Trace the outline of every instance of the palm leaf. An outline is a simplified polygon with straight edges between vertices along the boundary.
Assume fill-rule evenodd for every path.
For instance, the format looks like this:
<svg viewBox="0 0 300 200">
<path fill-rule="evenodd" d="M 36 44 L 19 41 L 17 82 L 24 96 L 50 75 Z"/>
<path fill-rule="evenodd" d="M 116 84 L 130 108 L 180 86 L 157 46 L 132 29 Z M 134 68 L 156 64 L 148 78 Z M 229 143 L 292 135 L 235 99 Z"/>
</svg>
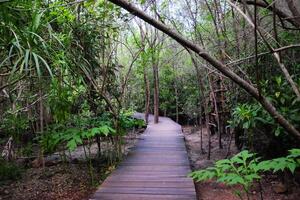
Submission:
<svg viewBox="0 0 300 200">
<path fill-rule="evenodd" d="M 34 60 L 36 68 L 37 73 L 39 78 L 41 77 L 41 71 L 39 63 L 39 60 L 37 54 L 33 53 L 32 53 Z"/>
<path fill-rule="evenodd" d="M 25 51 L 24 61 L 25 59 L 25 70 L 27 73 L 28 69 L 28 66 L 30 58 L 30 51 L 31 50 L 27 49 Z"/>
<path fill-rule="evenodd" d="M 44 60 L 45 59 L 40 56 L 38 54 L 37 56 L 43 63 L 47 69 L 51 77 L 53 77 L 53 74 L 51 69 L 47 62 Z"/>
</svg>

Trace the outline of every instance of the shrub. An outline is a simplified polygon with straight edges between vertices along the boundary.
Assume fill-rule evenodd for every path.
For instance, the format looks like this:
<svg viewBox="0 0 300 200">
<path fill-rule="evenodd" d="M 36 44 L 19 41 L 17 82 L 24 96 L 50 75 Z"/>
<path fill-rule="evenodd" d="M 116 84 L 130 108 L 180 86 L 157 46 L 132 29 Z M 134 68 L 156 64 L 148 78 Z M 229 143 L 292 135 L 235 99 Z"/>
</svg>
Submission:
<svg viewBox="0 0 300 200">
<path fill-rule="evenodd" d="M 0 159 L 0 181 L 12 180 L 16 180 L 16 179 L 20 178 L 20 177 L 22 173 L 23 169 L 19 167 L 19 166 L 14 163 L 5 161 L 2 159 Z"/>
</svg>

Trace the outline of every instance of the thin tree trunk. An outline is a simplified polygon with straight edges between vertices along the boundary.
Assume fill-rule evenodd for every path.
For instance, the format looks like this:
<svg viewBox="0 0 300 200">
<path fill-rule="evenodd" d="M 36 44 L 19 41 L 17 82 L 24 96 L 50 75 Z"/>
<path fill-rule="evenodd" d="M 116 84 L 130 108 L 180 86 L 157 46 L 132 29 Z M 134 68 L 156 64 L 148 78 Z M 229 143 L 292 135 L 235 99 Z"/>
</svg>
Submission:
<svg viewBox="0 0 300 200">
<path fill-rule="evenodd" d="M 221 135 L 221 128 L 219 112 L 217 100 L 215 93 L 215 92 L 212 81 L 211 80 L 210 75 L 208 75 L 208 83 L 211 93 L 211 100 L 213 104 L 215 117 L 217 123 L 218 139 L 219 143 L 219 147 L 220 149 L 222 148 Z"/>
<path fill-rule="evenodd" d="M 145 92 L 145 121 L 147 125 L 149 121 L 149 117 L 150 101 L 150 85 L 147 74 L 146 67 L 147 66 L 143 66 L 144 68 L 144 76 Z"/>
<path fill-rule="evenodd" d="M 173 64 L 173 68 L 175 75 L 174 87 L 175 97 L 175 105 L 176 109 L 175 107 L 176 111 L 176 121 L 178 124 L 179 120 L 179 109 L 178 94 L 178 88 L 177 81 L 178 83 L 176 72 L 175 66 Z"/>
<path fill-rule="evenodd" d="M 201 101 L 206 102 L 206 98 L 204 94 L 205 88 L 202 86 L 204 86 L 204 82 L 203 84 L 201 73 L 198 66 L 196 61 L 191 52 L 188 49 L 188 51 L 190 55 L 194 66 L 197 74 L 198 87 L 199 93 L 199 101 L 200 103 L 199 108 L 200 118 L 199 122 L 200 126 L 200 149 L 202 153 L 204 152 L 203 147 L 203 138 L 202 121 L 202 108 Z M 205 122 L 207 128 L 209 126 L 209 122 L 206 121 L 210 118 L 208 117 L 207 119 L 208 113 L 208 108 L 205 102 L 204 108 Z M 210 134 L 210 131 L 208 130 L 209 132 L 206 133 Z M 209 145 L 210 147 L 210 144 Z"/>
<path fill-rule="evenodd" d="M 237 51 L 236 55 L 238 59 L 240 56 L 240 45 L 239 32 L 239 28 L 238 24 L 240 24 L 236 21 L 238 21 L 238 16 L 237 18 L 234 12 L 234 9 L 233 8 L 231 9 L 233 21 L 233 29 L 235 34 L 236 48 L 236 53 Z"/>
<path fill-rule="evenodd" d="M 223 47 L 220 37 L 220 31 L 221 31 L 223 36 L 225 37 L 226 34 L 224 32 L 221 25 L 220 15 L 220 11 L 221 13 L 223 12 L 219 10 L 219 3 L 215 0 L 214 1 L 216 13 L 215 11 L 215 17 L 212 9 L 207 0 L 205 0 L 207 7 L 212 17 L 214 24 L 215 30 L 217 37 L 217 42 L 219 49 L 219 57 L 222 63 L 224 63 L 224 49 L 226 49 L 225 43 Z M 223 125 L 221 116 L 219 115 L 219 111 L 223 110 L 222 109 L 222 107 L 219 108 L 219 103 L 218 105 L 217 101 L 220 101 L 217 95 L 215 95 L 215 92 L 213 83 L 210 79 L 210 76 L 208 76 L 209 84 L 212 94 L 212 100 L 214 104 L 215 114 L 215 116 L 217 124 L 217 130 L 219 139 L 219 146 L 220 150 L 222 148 L 222 144 L 221 140 L 223 127 L 221 126 Z M 217 87 L 217 91 L 218 90 L 221 88 Z"/>
<path fill-rule="evenodd" d="M 210 129 L 209 116 L 208 111 L 207 113 L 208 107 L 208 100 L 205 100 L 205 110 L 206 110 L 205 114 L 206 122 L 206 126 L 208 138 L 208 152 L 207 159 L 210 160 L 211 154 L 211 133 Z"/>
<path fill-rule="evenodd" d="M 41 88 L 39 88 L 39 96 L 40 100 L 39 105 L 39 109 L 40 113 L 39 113 L 40 129 L 40 130 L 41 135 L 44 129 L 44 116 L 43 101 L 43 97 Z"/>
<path fill-rule="evenodd" d="M 154 122 L 155 124 L 159 122 L 159 84 L 158 71 L 158 67 L 156 63 L 154 63 L 152 67 L 153 67 L 154 84 Z"/>
</svg>

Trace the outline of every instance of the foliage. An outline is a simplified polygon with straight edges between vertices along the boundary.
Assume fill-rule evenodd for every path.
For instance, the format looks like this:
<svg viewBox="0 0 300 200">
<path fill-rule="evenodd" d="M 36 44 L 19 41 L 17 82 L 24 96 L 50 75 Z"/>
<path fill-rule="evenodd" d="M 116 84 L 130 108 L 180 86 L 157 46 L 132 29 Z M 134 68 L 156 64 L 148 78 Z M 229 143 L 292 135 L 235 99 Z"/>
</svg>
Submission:
<svg viewBox="0 0 300 200">
<path fill-rule="evenodd" d="M 34 152 L 34 150 L 33 146 L 31 142 L 28 143 L 24 146 L 19 149 L 20 154 L 24 156 L 32 156 Z"/>
<path fill-rule="evenodd" d="M 210 167 L 206 169 L 193 172 L 188 175 L 197 181 L 205 181 L 211 179 L 216 178 L 218 182 L 222 182 L 229 185 L 242 185 L 245 192 L 248 193 L 250 188 L 254 181 L 261 179 L 261 173 L 264 172 L 270 171 L 274 172 L 288 170 L 293 173 L 296 168 L 300 167 L 300 149 L 293 149 L 289 151 L 289 155 L 285 157 L 282 157 L 269 160 L 261 161 L 259 157 L 256 157 L 256 153 L 251 153 L 247 150 L 242 151 L 236 155 L 229 159 L 225 159 L 217 161 L 214 167 Z"/>
<path fill-rule="evenodd" d="M 129 110 L 130 111 L 126 111 L 124 110 L 120 112 L 120 114 L 119 118 L 121 127 L 125 130 L 124 131 L 129 129 L 136 128 L 141 128 L 146 126 L 144 120 L 138 119 L 133 118 L 132 116 L 134 112 Z"/>
<path fill-rule="evenodd" d="M 270 122 L 266 120 L 271 120 L 271 116 L 270 118 L 263 110 L 262 107 L 258 104 L 241 104 L 234 108 L 234 109 L 232 113 L 232 120 L 230 121 L 229 122 L 232 127 L 236 127 L 240 125 L 241 125 L 243 129 L 248 129 L 256 127 L 257 123 L 260 122 L 266 124 Z"/>
<path fill-rule="evenodd" d="M 264 171 L 267 171 L 272 170 L 273 172 L 274 173 L 278 171 L 281 171 L 288 170 L 292 173 L 294 173 L 295 169 L 299 167 L 300 165 L 300 149 L 293 149 L 289 150 L 289 155 L 285 157 L 276 158 L 271 160 L 261 161 L 263 162 L 258 163 L 257 169 Z"/>
<path fill-rule="evenodd" d="M 107 121 L 100 121 L 96 123 L 94 122 L 100 118 L 94 119 L 92 118 L 87 120 L 80 118 L 76 118 L 73 122 L 69 122 L 71 126 L 53 125 L 52 127 L 47 133 L 42 135 L 40 139 L 40 142 L 43 148 L 47 152 L 52 152 L 57 149 L 59 145 L 64 144 L 66 148 L 72 151 L 75 150 L 77 146 L 83 144 L 84 140 L 90 140 L 96 136 L 102 136 L 106 137 L 108 136 L 112 136 L 117 132 L 111 127 L 111 122 Z M 72 126 L 72 124 L 75 125 L 76 126 Z"/>
<path fill-rule="evenodd" d="M 268 127 L 267 131 L 275 135 L 280 140 L 284 141 L 285 145 L 288 149 L 291 141 L 286 133 L 282 127 L 263 109 L 261 105 L 256 102 L 249 103 L 239 104 L 233 109 L 232 115 L 232 119 L 228 121 L 231 127 L 234 128 L 240 127 L 245 130 L 247 134 L 244 135 L 248 141 L 248 147 L 252 148 L 251 144 L 253 143 L 253 136 L 259 129 L 264 130 L 264 127 Z M 261 83 L 261 87 L 262 91 L 274 105 L 278 108 L 279 112 L 283 114 L 290 121 L 297 127 L 300 122 L 299 102 L 291 90 L 288 86 L 287 81 L 283 80 L 282 76 L 278 76 L 271 80 L 272 86 L 274 87 L 270 90 L 265 89 L 269 86 L 270 82 L 269 80 Z M 259 137 L 258 134 L 254 136 Z"/>
<path fill-rule="evenodd" d="M 229 185 L 234 185 L 239 184 L 243 185 L 244 188 L 247 192 L 253 181 L 261 178 L 258 173 L 257 165 L 258 161 L 254 154 L 249 152 L 245 150 L 236 155 L 230 159 L 226 159 L 217 161 L 214 167 L 209 168 L 204 170 L 197 171 L 190 174 L 191 177 L 197 181 L 203 181 L 208 180 L 216 177 L 218 182 L 223 182 Z"/>
<path fill-rule="evenodd" d="M 18 141 L 20 137 L 29 127 L 29 119 L 25 116 L 17 109 L 19 109 L 18 107 L 15 109 L 9 109 L 4 113 L 3 120 L 0 126 L 0 130 L 4 131 L 8 136 L 13 136 L 16 141 Z"/>
<path fill-rule="evenodd" d="M 61 85 L 58 80 L 54 79 L 51 85 L 50 94 L 48 98 L 49 105 L 51 109 L 52 114 L 56 122 L 63 122 L 68 119 L 73 101 L 72 100 L 72 92 L 71 88 Z"/>
<path fill-rule="evenodd" d="M 10 180 L 14 180 L 18 179 L 21 175 L 23 170 L 18 166 L 14 163 L 5 161 L 0 158 L 0 182 L 3 181 Z"/>
<path fill-rule="evenodd" d="M 145 121 L 132 118 L 132 112 L 128 112 L 122 111 L 119 118 L 121 127 L 121 132 L 116 132 L 111 116 L 107 113 L 102 115 L 98 117 L 93 117 L 88 114 L 85 117 L 82 113 L 79 117 L 79 115 L 75 115 L 68 121 L 63 124 L 65 125 L 56 124 L 52 125 L 47 132 L 43 134 L 40 138 L 40 142 L 43 148 L 47 152 L 51 152 L 56 151 L 60 144 L 64 144 L 66 148 L 72 151 L 76 149 L 77 146 L 83 144 L 85 140 L 90 141 L 97 136 L 104 137 L 110 137 L 125 134 L 125 131 L 135 127 L 140 128 L 145 126 Z"/>
</svg>

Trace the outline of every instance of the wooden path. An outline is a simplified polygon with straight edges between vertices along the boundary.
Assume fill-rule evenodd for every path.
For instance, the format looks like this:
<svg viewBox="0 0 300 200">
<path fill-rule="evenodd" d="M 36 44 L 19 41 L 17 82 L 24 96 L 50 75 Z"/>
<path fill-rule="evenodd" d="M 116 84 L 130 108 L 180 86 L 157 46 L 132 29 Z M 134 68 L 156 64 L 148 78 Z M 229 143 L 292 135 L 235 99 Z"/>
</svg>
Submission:
<svg viewBox="0 0 300 200">
<path fill-rule="evenodd" d="M 102 184 L 91 199 L 92 200 L 196 200 L 196 194 L 193 181 L 189 178 L 187 178 L 187 175 L 190 171 L 190 166 L 181 130 L 181 126 L 168 118 L 160 117 L 160 123 L 154 125 L 150 123 L 141 138 L 136 147 L 130 152 L 126 158 L 117 168 Z"/>
</svg>

